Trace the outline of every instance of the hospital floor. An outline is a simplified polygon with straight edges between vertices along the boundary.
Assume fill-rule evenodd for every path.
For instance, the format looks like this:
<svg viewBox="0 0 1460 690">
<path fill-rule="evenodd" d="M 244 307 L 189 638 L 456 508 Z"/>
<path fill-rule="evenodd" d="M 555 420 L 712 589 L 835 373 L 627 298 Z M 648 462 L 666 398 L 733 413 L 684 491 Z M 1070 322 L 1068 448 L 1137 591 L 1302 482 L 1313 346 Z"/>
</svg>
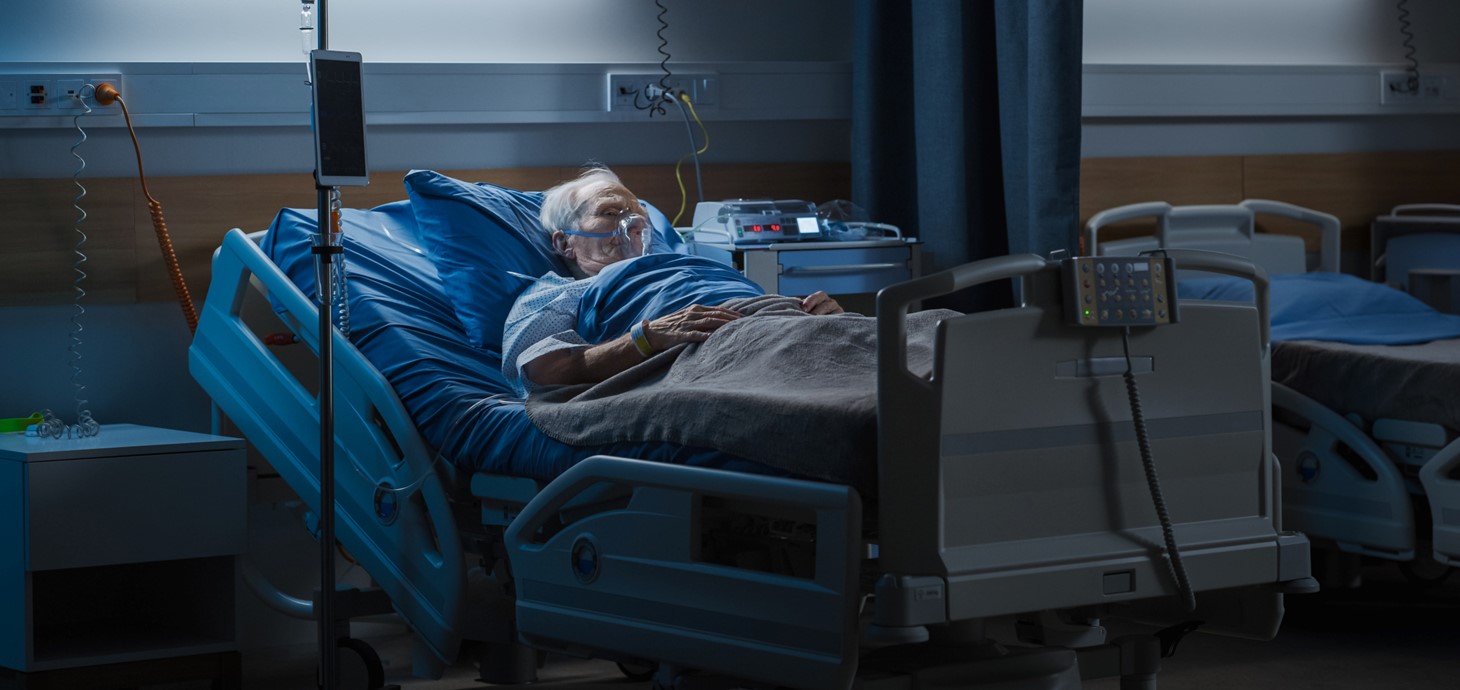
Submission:
<svg viewBox="0 0 1460 690">
<path fill-rule="evenodd" d="M 1364 583 L 1359 589 L 1326 591 L 1316 595 L 1288 597 L 1287 615 L 1277 639 L 1265 642 L 1198 634 L 1185 638 L 1174 657 L 1164 660 L 1158 686 L 1166 690 L 1276 690 L 1399 688 L 1414 690 L 1460 688 L 1460 573 L 1441 586 L 1420 591 L 1404 581 L 1390 563 L 1363 569 Z M 629 682 L 612 663 L 551 657 L 532 687 L 559 690 L 647 690 L 650 684 Z M 420 680 L 409 676 L 409 644 L 404 638 L 373 640 L 386 663 L 387 684 L 398 684 L 402 690 L 467 690 L 488 687 L 477 680 L 476 670 L 465 662 L 449 670 L 441 680 Z M 264 660 L 244 654 L 245 690 L 306 690 L 313 687 L 313 658 Z M 1086 690 L 1118 690 L 1117 678 L 1086 681 Z"/>
</svg>

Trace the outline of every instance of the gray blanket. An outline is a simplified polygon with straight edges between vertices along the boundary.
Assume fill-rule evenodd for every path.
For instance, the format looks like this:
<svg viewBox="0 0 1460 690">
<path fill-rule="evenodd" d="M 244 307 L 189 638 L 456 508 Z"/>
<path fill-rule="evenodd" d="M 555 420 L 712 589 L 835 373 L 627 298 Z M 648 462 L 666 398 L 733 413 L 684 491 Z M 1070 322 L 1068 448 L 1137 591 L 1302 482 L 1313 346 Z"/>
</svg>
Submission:
<svg viewBox="0 0 1460 690">
<path fill-rule="evenodd" d="M 800 310 L 796 299 L 770 295 L 729 301 L 724 306 L 749 314 L 718 329 L 708 341 L 670 348 L 601 383 L 543 388 L 529 396 L 525 410 L 532 422 L 551 438 L 573 445 L 595 445 L 626 441 L 661 441 L 717 450 L 799 475 L 871 489 L 876 483 L 876 318 L 858 315 L 810 316 Z M 958 314 L 944 309 L 910 314 L 907 322 L 909 367 L 923 376 L 931 371 L 933 337 L 937 321 Z"/>
</svg>

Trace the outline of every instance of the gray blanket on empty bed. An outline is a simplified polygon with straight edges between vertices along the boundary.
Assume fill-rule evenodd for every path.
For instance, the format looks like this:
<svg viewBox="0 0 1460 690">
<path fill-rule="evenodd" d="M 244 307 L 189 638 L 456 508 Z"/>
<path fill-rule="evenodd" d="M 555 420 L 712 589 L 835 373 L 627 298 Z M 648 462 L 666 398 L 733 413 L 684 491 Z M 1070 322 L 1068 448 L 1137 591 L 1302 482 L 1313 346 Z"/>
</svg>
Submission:
<svg viewBox="0 0 1460 690">
<path fill-rule="evenodd" d="M 717 330 L 707 342 L 670 348 L 601 383 L 542 388 L 527 399 L 527 415 L 547 436 L 572 445 L 594 445 L 625 441 L 662 441 L 718 450 L 803 476 L 849 484 L 863 490 L 875 486 L 876 430 L 876 318 L 857 315 L 810 316 L 800 310 L 794 298 L 767 296 L 734 300 L 722 305 L 749 314 Z M 937 321 L 958 313 L 939 309 L 908 315 L 908 360 L 911 371 L 925 375 L 931 371 L 933 338 Z"/>
</svg>

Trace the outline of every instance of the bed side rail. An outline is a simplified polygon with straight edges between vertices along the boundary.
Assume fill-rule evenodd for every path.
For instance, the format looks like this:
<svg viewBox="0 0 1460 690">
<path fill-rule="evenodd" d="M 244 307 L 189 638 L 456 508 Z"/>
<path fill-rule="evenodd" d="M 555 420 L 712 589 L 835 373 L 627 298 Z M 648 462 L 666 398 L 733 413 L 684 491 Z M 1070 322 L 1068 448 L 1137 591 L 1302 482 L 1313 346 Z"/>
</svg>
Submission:
<svg viewBox="0 0 1460 690">
<path fill-rule="evenodd" d="M 1274 423 L 1274 450 L 1283 468 L 1283 511 L 1286 527 L 1319 538 L 1332 540 L 1342 551 L 1400 561 L 1413 559 L 1415 551 L 1414 522 L 1411 498 L 1404 479 L 1386 453 L 1363 431 L 1330 409 L 1276 381 L 1271 384 L 1275 419 L 1281 420 L 1284 412 L 1295 415 L 1310 425 L 1305 433 L 1278 421 Z"/>
<path fill-rule="evenodd" d="M 1164 237 L 1168 231 L 1170 214 L 1173 206 L 1165 201 L 1139 203 L 1121 206 L 1097 212 L 1088 219 L 1084 229 L 1084 252 L 1088 255 L 1101 255 L 1099 234 L 1100 228 L 1120 222 L 1142 218 L 1153 218 L 1157 223 L 1157 237 Z"/>
<path fill-rule="evenodd" d="M 1460 567 L 1460 477 L 1460 439 L 1449 443 L 1419 469 L 1419 477 L 1431 507 L 1432 516 L 1434 559 L 1441 564 L 1453 567 Z"/>
<path fill-rule="evenodd" d="M 337 537 L 390 597 L 395 606 L 443 663 L 456 659 L 465 576 L 459 539 L 442 483 L 434 471 L 434 454 L 420 439 L 401 404 L 384 379 L 338 331 L 333 330 L 334 392 Z M 229 231 L 214 259 L 212 282 L 189 355 L 190 370 L 196 380 L 311 509 L 319 512 L 319 405 L 313 396 L 245 323 L 241 315 L 252 277 L 284 308 L 283 321 L 312 353 L 318 356 L 317 309 L 241 230 Z"/>
<path fill-rule="evenodd" d="M 1096 213 L 1086 222 L 1083 238 L 1087 253 L 1096 255 L 1136 253 L 1160 247 L 1206 249 L 1247 256 L 1273 272 L 1295 273 L 1307 271 L 1306 247 L 1300 237 L 1284 234 L 1256 233 L 1255 214 L 1274 215 L 1317 227 L 1320 239 L 1318 270 L 1332 273 L 1340 270 L 1340 222 L 1335 216 L 1284 202 L 1262 199 L 1248 199 L 1233 205 L 1199 205 L 1173 206 L 1164 202 L 1148 202 L 1117 207 Z M 1116 223 L 1141 218 L 1153 218 L 1157 223 L 1156 233 L 1152 236 L 1101 242 L 1099 235 L 1102 228 Z"/>
<path fill-rule="evenodd" d="M 855 674 L 859 638 L 861 511 L 858 495 L 846 486 L 594 455 L 577 464 L 546 486 L 508 526 L 505 533 L 517 594 L 517 626 L 522 637 L 535 647 L 657 662 L 667 666 L 707 671 L 745 680 L 801 688 L 846 688 Z M 727 562 L 723 553 L 711 549 L 711 522 L 727 513 L 814 524 L 810 572 L 770 572 L 746 562 Z M 564 508 L 605 484 L 626 488 L 631 498 L 598 511 L 565 516 Z"/>
<path fill-rule="evenodd" d="M 1439 203 L 1418 203 L 1414 204 L 1403 204 L 1395 206 L 1391 209 L 1390 214 L 1395 216 L 1404 215 L 1432 215 L 1451 216 L 1460 215 L 1460 205 Z"/>
<path fill-rule="evenodd" d="M 1336 273 L 1340 271 L 1340 255 L 1341 223 L 1336 216 L 1284 202 L 1261 199 L 1247 199 L 1239 204 L 1258 214 L 1269 214 L 1282 216 L 1315 226 L 1320 230 L 1320 246 L 1319 271 Z"/>
</svg>

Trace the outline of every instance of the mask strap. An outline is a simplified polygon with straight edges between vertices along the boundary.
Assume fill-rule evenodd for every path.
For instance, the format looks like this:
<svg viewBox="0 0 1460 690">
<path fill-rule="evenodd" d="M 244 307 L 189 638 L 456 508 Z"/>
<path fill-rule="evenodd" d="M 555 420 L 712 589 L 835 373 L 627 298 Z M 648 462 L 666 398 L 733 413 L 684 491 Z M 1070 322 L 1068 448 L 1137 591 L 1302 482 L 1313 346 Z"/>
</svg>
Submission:
<svg viewBox="0 0 1460 690">
<path fill-rule="evenodd" d="M 598 238 L 608 238 L 618 234 L 618 230 L 604 233 L 596 233 L 577 230 L 561 229 L 559 231 L 565 234 L 579 236 Z"/>
</svg>

